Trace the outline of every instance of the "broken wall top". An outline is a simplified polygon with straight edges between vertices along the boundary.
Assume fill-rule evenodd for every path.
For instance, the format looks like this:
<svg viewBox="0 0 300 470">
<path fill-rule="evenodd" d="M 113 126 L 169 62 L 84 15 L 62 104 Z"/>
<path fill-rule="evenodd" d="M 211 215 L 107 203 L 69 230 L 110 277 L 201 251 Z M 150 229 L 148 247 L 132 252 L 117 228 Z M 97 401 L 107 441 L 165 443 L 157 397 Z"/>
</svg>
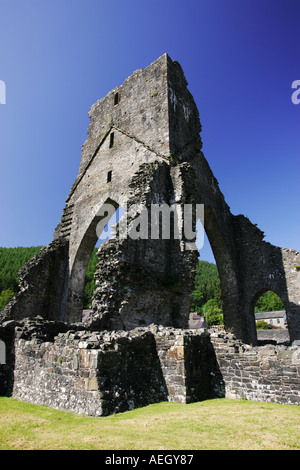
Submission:
<svg viewBox="0 0 300 470">
<path fill-rule="evenodd" d="M 179 63 L 171 60 L 168 55 L 164 54 L 146 68 L 137 70 L 120 86 L 113 89 L 103 98 L 97 101 L 90 109 L 89 116 L 91 120 L 88 130 L 88 136 L 82 148 L 82 156 L 78 176 L 75 181 L 68 198 L 69 199 L 83 175 L 112 129 L 116 129 L 139 142 L 155 154 L 169 162 L 175 157 L 176 153 L 192 142 L 198 141 L 201 149 L 201 141 L 199 135 L 201 128 L 198 111 L 193 98 L 187 88 L 187 82 L 181 67 Z"/>
</svg>

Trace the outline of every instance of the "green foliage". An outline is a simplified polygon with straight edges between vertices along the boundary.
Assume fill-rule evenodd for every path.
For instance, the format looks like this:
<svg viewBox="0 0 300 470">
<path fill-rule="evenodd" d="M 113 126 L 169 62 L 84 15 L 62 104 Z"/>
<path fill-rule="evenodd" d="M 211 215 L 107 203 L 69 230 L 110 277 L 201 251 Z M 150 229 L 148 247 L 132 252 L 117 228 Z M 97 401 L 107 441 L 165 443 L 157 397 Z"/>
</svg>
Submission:
<svg viewBox="0 0 300 470">
<path fill-rule="evenodd" d="M 11 289 L 5 289 L 7 290 L 3 290 L 0 294 L 0 312 L 3 311 L 3 310 L 7 304 L 11 301 L 14 296 L 15 292 Z"/>
<path fill-rule="evenodd" d="M 42 247 L 26 247 L 6 248 L 0 247 L 0 313 L 18 291 L 18 287 L 19 283 L 17 275 L 18 271 L 35 255 L 40 251 Z"/>
<path fill-rule="evenodd" d="M 219 299 L 221 294 L 220 283 L 218 272 L 216 265 L 212 263 L 205 261 L 199 260 L 196 270 L 195 283 L 195 287 L 192 293 L 193 298 L 192 311 L 202 314 L 204 306 L 208 300 L 213 299 L 217 296 Z M 218 305 L 219 309 L 222 306 Z"/>
<path fill-rule="evenodd" d="M 223 315 L 222 308 L 220 308 L 218 300 L 214 298 L 208 301 L 204 306 L 203 311 L 205 314 L 205 318 L 209 327 L 213 326 L 214 325 L 223 325 Z"/>
<path fill-rule="evenodd" d="M 284 310 L 285 308 L 283 303 L 279 297 L 278 295 L 271 291 L 267 291 L 259 297 L 258 301 L 256 303 L 255 308 L 255 312 L 264 312 L 275 311 Z"/>
<path fill-rule="evenodd" d="M 4 248 L 0 247 L 0 292 L 4 290 L 10 289 L 16 293 L 18 289 L 18 281 L 17 274 L 20 269 L 35 255 L 42 249 L 41 245 L 40 247 L 26 247 L 8 248 Z"/>
<path fill-rule="evenodd" d="M 95 286 L 94 271 L 95 273 L 96 266 L 98 262 L 97 252 L 97 248 L 94 248 L 92 255 L 90 259 L 88 267 L 86 273 L 85 281 L 84 300 L 84 308 L 86 309 L 90 307 L 92 303 L 93 291 L 94 293 Z"/>
<path fill-rule="evenodd" d="M 196 272 L 195 283 L 195 288 L 192 294 L 193 298 L 192 311 L 204 315 L 209 327 L 213 325 L 223 325 L 223 317 L 220 281 L 217 268 L 215 264 L 200 260 L 199 260 Z"/>
<path fill-rule="evenodd" d="M 265 330 L 268 329 L 272 329 L 271 325 L 263 320 L 260 320 L 256 321 L 256 327 L 257 329 L 261 329 Z"/>
</svg>

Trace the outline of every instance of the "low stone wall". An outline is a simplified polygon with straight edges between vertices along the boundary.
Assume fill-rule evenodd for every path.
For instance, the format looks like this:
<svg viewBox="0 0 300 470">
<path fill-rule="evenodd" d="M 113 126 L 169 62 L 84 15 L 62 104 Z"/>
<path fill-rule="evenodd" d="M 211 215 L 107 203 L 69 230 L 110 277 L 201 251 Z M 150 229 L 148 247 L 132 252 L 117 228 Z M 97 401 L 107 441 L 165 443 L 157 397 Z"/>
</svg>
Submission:
<svg viewBox="0 0 300 470">
<path fill-rule="evenodd" d="M 167 396 L 169 401 L 184 403 L 188 403 L 211 398 L 211 387 L 210 364 L 209 358 L 210 354 L 210 342 L 208 333 L 204 330 L 186 330 L 158 327 L 151 327 L 155 339 L 157 352 L 159 357 L 164 380 L 167 388 Z"/>
<path fill-rule="evenodd" d="M 50 341 L 46 336 L 42 337 L 37 328 L 32 324 L 27 322 L 26 328 L 20 326 L 16 330 L 13 396 L 21 400 L 93 416 L 102 416 L 135 408 L 159 401 L 167 400 L 167 394 L 157 353 L 154 338 L 150 331 L 114 332 L 88 332 L 84 330 L 61 332 Z"/>
<path fill-rule="evenodd" d="M 84 330 L 61 332 L 51 339 L 47 333 L 41 331 L 41 326 L 27 320 L 22 326 L 17 326 L 14 347 L 14 375 L 13 396 L 24 401 L 95 416 L 103 416 L 132 409 L 150 404 L 167 400 L 184 403 L 210 397 L 210 377 L 208 369 L 203 366 L 203 359 L 194 366 L 195 357 L 190 354 L 193 348 L 197 355 L 198 359 L 209 343 L 209 336 L 203 331 L 184 330 L 152 326 L 145 328 L 138 328 L 129 332 L 89 332 Z M 195 387 L 191 375 L 197 371 L 200 378 L 200 387 Z M 55 322 L 42 323 L 44 328 L 54 328 Z"/>
<path fill-rule="evenodd" d="M 280 328 L 276 329 L 257 330 L 257 334 L 258 344 L 262 345 L 263 343 L 284 344 L 288 345 L 290 343 L 290 339 L 288 329 Z"/>
<path fill-rule="evenodd" d="M 7 363 L 0 366 L 0 393 L 13 396 L 20 400 L 93 416 L 103 416 L 167 400 L 183 403 L 188 403 L 216 397 L 245 398 L 253 400 L 300 404 L 300 347 L 272 346 L 251 347 L 242 343 L 223 331 L 185 330 L 152 325 L 127 332 L 86 331 L 80 323 L 69 327 L 64 323 L 46 322 L 42 319 L 28 319 L 21 322 L 12 321 L 4 323 L 0 328 L 0 339 L 7 343 Z"/>
<path fill-rule="evenodd" d="M 224 332 L 217 331 L 211 333 L 211 341 L 216 358 L 217 367 L 213 368 L 211 372 L 214 378 L 213 389 L 215 395 L 220 395 L 220 390 L 224 390 L 224 395 L 229 398 L 239 399 L 243 398 L 254 401 L 275 402 L 283 404 L 296 404 L 300 405 L 300 346 L 269 345 L 254 347 L 244 344 L 237 340 L 231 335 Z"/>
</svg>

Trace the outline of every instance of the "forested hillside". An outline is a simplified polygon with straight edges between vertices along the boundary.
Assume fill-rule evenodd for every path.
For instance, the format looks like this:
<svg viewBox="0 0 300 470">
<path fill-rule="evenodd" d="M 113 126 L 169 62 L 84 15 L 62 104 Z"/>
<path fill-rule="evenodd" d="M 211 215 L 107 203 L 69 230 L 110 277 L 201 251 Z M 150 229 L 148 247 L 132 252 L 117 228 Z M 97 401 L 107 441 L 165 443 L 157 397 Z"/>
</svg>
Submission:
<svg viewBox="0 0 300 470">
<path fill-rule="evenodd" d="M 0 291 L 7 289 L 11 289 L 16 293 L 18 284 L 17 273 L 26 263 L 29 260 L 36 254 L 40 251 L 42 247 L 33 247 L 1 248 L 0 246 Z"/>
<path fill-rule="evenodd" d="M 17 273 L 26 263 L 28 261 L 41 250 L 41 246 L 37 247 L 27 247 L 5 248 L 0 247 L 0 313 L 5 306 L 12 298 L 18 290 L 18 280 Z"/>
<path fill-rule="evenodd" d="M 201 315 L 204 313 L 209 324 L 222 324 L 223 320 L 220 282 L 217 267 L 215 264 L 205 261 L 199 260 L 197 267 L 195 281 L 195 287 L 192 293 L 193 298 L 192 311 L 197 312 Z M 32 247 L 0 248 L 0 312 L 4 308 L 18 290 L 18 281 L 17 274 L 21 267 L 30 259 L 39 252 L 42 247 Z M 93 293 L 95 287 L 94 276 L 94 272 L 98 261 L 97 254 L 97 250 L 95 247 L 86 274 L 86 284 L 84 296 L 84 308 L 89 308 L 91 305 Z M 278 296 L 272 292 L 268 291 L 264 295 L 260 297 L 255 307 L 255 311 L 268 311 L 283 310 L 284 306 Z"/>
</svg>

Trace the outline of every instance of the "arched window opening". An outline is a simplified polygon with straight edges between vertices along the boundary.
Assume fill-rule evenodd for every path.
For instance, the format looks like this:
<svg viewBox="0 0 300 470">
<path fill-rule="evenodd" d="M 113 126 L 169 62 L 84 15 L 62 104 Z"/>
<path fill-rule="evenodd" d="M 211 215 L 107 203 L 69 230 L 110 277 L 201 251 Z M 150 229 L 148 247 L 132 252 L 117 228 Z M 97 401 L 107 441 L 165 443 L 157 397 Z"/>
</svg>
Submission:
<svg viewBox="0 0 300 470">
<path fill-rule="evenodd" d="M 90 257 L 88 265 L 85 276 L 84 296 L 83 301 L 83 309 L 86 315 L 91 306 L 94 292 L 96 286 L 94 276 L 97 267 L 98 261 L 98 257 L 97 253 L 102 244 L 106 242 L 115 236 L 115 226 L 119 221 L 124 214 L 124 209 L 119 206 L 108 222 L 103 229 L 98 239 Z"/>
<path fill-rule="evenodd" d="M 101 205 L 98 211 L 90 222 L 78 246 L 73 259 L 71 259 L 71 268 L 67 301 L 66 312 L 63 312 L 63 319 L 68 322 L 81 321 L 84 307 L 90 303 L 88 299 L 93 290 L 94 286 L 88 287 L 87 299 L 85 299 L 86 273 L 89 274 L 88 278 L 91 282 L 91 271 L 95 271 L 97 262 L 94 256 L 95 248 L 99 247 L 106 239 L 110 238 L 113 234 L 110 228 L 117 220 L 118 215 L 120 212 L 118 203 L 109 198 L 105 203 Z"/>
<path fill-rule="evenodd" d="M 221 286 L 219 274 L 215 259 L 210 242 L 204 230 L 204 239 L 202 234 L 204 229 L 199 219 L 196 224 L 196 229 L 197 233 L 196 244 L 199 254 L 198 263 L 196 269 L 196 273 L 192 295 L 193 299 L 189 321 L 189 328 L 196 328 L 211 327 L 215 326 L 222 327 L 223 323 L 223 304 L 221 296 Z"/>
<path fill-rule="evenodd" d="M 283 302 L 279 296 L 274 292 L 266 289 L 257 294 L 254 303 L 254 308 L 255 322 L 258 342 L 261 344 L 270 343 L 281 343 L 289 341 L 289 335 L 287 325 L 287 320 L 285 307 Z"/>
</svg>

